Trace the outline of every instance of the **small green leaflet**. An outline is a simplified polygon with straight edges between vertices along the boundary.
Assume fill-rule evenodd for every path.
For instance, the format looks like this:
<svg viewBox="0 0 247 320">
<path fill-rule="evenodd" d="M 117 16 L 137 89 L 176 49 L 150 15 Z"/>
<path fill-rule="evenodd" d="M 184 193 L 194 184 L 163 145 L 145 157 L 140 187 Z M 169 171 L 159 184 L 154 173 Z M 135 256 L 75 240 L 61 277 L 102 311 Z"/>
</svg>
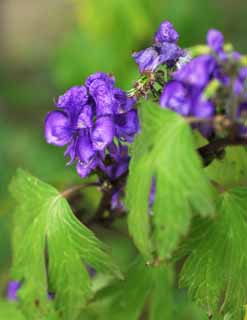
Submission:
<svg viewBox="0 0 247 320">
<path fill-rule="evenodd" d="M 214 207 L 212 199 L 212 188 L 204 172 L 194 146 L 194 140 L 190 127 L 182 117 L 167 109 L 163 109 L 152 103 L 145 103 L 140 107 L 141 124 L 142 130 L 135 140 L 132 152 L 132 157 L 130 165 L 130 173 L 127 185 L 127 197 L 126 201 L 129 212 L 128 223 L 130 232 L 137 247 L 147 259 L 152 259 L 153 251 L 159 259 L 169 258 L 172 252 L 176 247 L 181 236 L 187 233 L 193 211 L 204 216 L 213 215 Z M 149 215 L 149 198 L 152 180 L 155 177 L 156 185 L 155 202 L 152 210 L 154 215 Z"/>
<path fill-rule="evenodd" d="M 173 308 L 174 306 L 172 284 L 173 286 L 173 273 L 170 267 L 168 266 L 151 267 L 146 265 L 142 257 L 138 256 L 131 264 L 128 269 L 125 276 L 125 280 L 114 280 L 109 285 L 102 289 L 96 294 L 95 299 L 89 306 L 87 310 L 88 314 L 86 315 L 82 313 L 82 319 L 85 320 L 97 320 L 95 319 L 106 320 L 110 319 L 113 320 L 136 320 L 140 319 L 143 312 L 148 313 L 148 317 L 144 317 L 150 320 L 174 320 Z M 148 308 L 144 307 L 148 304 Z"/>
<path fill-rule="evenodd" d="M 247 236 L 247 188 L 237 188 L 220 195 L 217 205 L 218 216 L 214 220 L 198 219 L 193 226 L 189 241 L 185 243 L 184 253 L 187 258 L 181 274 L 180 284 L 184 287 L 188 287 L 190 295 L 211 314 L 217 319 L 226 319 L 243 320 L 244 316 L 244 307 L 247 303 Z"/>
<path fill-rule="evenodd" d="M 53 312 L 53 303 L 47 299 L 48 287 L 51 292 L 56 292 L 54 302 L 56 309 L 64 319 L 75 320 L 90 296 L 90 279 L 84 263 L 94 267 L 97 271 L 108 272 L 120 276 L 120 271 L 107 253 L 103 244 L 96 238 L 92 232 L 79 222 L 73 214 L 68 203 L 56 189 L 32 176 L 23 170 L 18 170 L 17 174 L 10 184 L 10 190 L 17 203 L 14 219 L 15 227 L 13 234 L 13 247 L 14 251 L 13 274 L 15 279 L 24 280 L 20 295 L 22 307 L 26 314 L 36 319 L 42 319 Z M 48 277 L 46 265 L 48 264 Z"/>
</svg>

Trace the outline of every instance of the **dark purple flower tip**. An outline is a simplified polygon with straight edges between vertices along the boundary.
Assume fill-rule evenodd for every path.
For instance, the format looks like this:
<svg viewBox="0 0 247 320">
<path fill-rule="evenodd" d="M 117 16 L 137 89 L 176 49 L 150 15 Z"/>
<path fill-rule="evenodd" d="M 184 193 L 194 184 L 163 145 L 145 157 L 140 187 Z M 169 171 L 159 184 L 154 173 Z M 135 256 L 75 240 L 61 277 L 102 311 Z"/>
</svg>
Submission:
<svg viewBox="0 0 247 320">
<path fill-rule="evenodd" d="M 224 38 L 223 34 L 219 31 L 215 29 L 210 29 L 207 34 L 207 43 L 210 48 L 215 52 L 218 53 L 223 51 L 224 47 Z"/>
<path fill-rule="evenodd" d="M 133 141 L 134 137 L 138 132 L 140 128 L 139 126 L 139 122 L 137 110 L 134 109 L 124 114 L 115 115 L 114 117 L 114 121 L 116 128 L 116 136 L 121 139 L 130 143 Z"/>
<path fill-rule="evenodd" d="M 53 111 L 49 113 L 48 113 L 45 120 L 45 135 L 46 141 L 50 144 L 52 144 L 58 146 L 63 146 L 70 142 L 70 141 L 72 137 L 72 131 L 70 127 L 70 121 L 68 117 L 65 112 L 59 111 Z"/>
<path fill-rule="evenodd" d="M 58 98 L 57 103 L 56 101 L 56 106 L 60 108 L 67 109 L 76 109 L 79 111 L 86 102 L 87 104 L 88 98 L 87 90 L 85 86 L 75 86 L 71 88 Z"/>
<path fill-rule="evenodd" d="M 203 55 L 195 58 L 191 60 L 191 61 L 176 72 L 174 74 L 174 79 L 182 82 L 189 85 L 197 87 L 201 89 L 207 85 L 211 78 L 214 70 L 216 66 L 216 62 L 214 58 L 210 55 Z"/>
<path fill-rule="evenodd" d="M 116 100 L 116 108 L 115 113 L 119 114 L 124 113 L 129 111 L 133 108 L 136 103 L 136 98 L 134 97 L 132 98 L 128 97 L 126 92 L 121 89 L 117 88 L 115 88 L 114 91 L 114 96 Z"/>
<path fill-rule="evenodd" d="M 85 83 L 87 88 L 90 89 L 92 83 L 96 80 L 101 80 L 106 83 L 107 83 L 112 87 L 114 87 L 115 83 L 115 78 L 111 75 L 105 74 L 107 73 L 100 72 L 96 72 L 88 77 Z"/>
<path fill-rule="evenodd" d="M 7 292 L 7 299 L 10 301 L 16 301 L 18 299 L 17 294 L 17 293 L 21 286 L 20 281 L 11 281 L 8 283 Z"/>
<path fill-rule="evenodd" d="M 77 121 L 77 128 L 80 129 L 91 128 L 93 125 L 93 108 L 91 105 L 87 104 L 85 104 L 81 112 L 78 116 Z"/>
<path fill-rule="evenodd" d="M 88 133 L 87 132 L 83 132 L 81 136 L 78 139 L 76 149 L 76 154 L 79 158 L 81 162 L 87 164 L 91 162 L 91 160 L 95 158 L 95 152 L 93 149 L 92 143 Z"/>
<path fill-rule="evenodd" d="M 155 34 L 155 39 L 154 37 L 155 42 L 159 43 L 168 42 L 175 43 L 177 42 L 179 38 L 179 34 L 178 33 L 174 28 L 171 22 L 167 21 L 165 21 L 161 23 L 158 30 Z"/>
<path fill-rule="evenodd" d="M 168 108 L 184 116 L 188 116 L 190 112 L 192 103 L 192 100 L 189 94 L 188 88 L 184 85 L 181 83 L 177 81 L 171 81 L 166 85 L 160 98 L 160 105 L 164 108 Z"/>
<path fill-rule="evenodd" d="M 92 134 L 92 143 L 94 150 L 101 151 L 99 150 L 103 150 L 113 141 L 114 135 L 114 127 L 113 120 L 111 116 L 102 116 L 96 120 L 95 127 Z"/>
<path fill-rule="evenodd" d="M 138 64 L 140 73 L 142 73 L 145 71 L 154 71 L 160 63 L 159 62 L 159 55 L 157 51 L 152 47 L 151 47 L 144 50 L 137 52 L 133 53 L 132 57 L 133 57 L 136 63 Z"/>
</svg>

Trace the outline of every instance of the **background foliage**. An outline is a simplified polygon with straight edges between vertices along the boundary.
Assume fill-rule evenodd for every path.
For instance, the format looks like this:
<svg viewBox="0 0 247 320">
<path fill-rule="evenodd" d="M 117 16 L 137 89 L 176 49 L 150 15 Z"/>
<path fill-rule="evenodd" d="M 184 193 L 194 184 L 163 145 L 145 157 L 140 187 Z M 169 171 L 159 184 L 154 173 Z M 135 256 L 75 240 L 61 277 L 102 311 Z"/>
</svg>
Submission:
<svg viewBox="0 0 247 320">
<path fill-rule="evenodd" d="M 87 75 L 98 70 L 114 73 L 117 77 L 117 83 L 127 90 L 137 75 L 137 70 L 130 53 L 148 45 L 155 29 L 162 20 L 168 19 L 173 22 L 181 37 L 181 45 L 188 47 L 197 43 L 203 42 L 207 29 L 213 27 L 222 29 L 228 40 L 234 43 L 240 51 L 247 52 L 245 16 L 247 5 L 243 0 L 198 1 L 194 0 L 153 1 L 145 0 L 110 0 L 104 1 L 92 0 L 42 1 L 42 4 L 33 4 L 33 1 L 23 0 L 21 6 L 17 0 L 3 0 L 0 5 L 1 18 L 2 56 L 0 62 L 0 108 L 1 112 L 0 123 L 1 146 L 0 165 L 0 199 L 1 203 L 0 214 L 0 288 L 3 295 L 9 276 L 10 248 L 9 233 L 13 206 L 7 191 L 7 186 L 17 167 L 24 167 L 37 176 L 54 185 L 60 190 L 72 184 L 80 181 L 72 168 L 65 168 L 61 150 L 47 145 L 43 138 L 43 119 L 46 112 L 51 109 L 52 102 L 56 96 L 69 86 L 82 82 Z M 135 251 L 125 236 L 119 236 L 115 231 L 95 230 L 101 241 L 112 243 L 114 238 L 113 254 L 122 265 L 127 265 Z M 192 304 L 188 304 L 183 295 L 175 293 L 181 312 L 181 319 L 200 319 L 200 311 Z M 96 192 L 92 191 L 83 194 L 83 203 L 85 213 L 94 206 L 98 196 Z M 233 178 L 222 175 L 219 179 L 228 179 L 227 184 L 234 186 Z M 209 173 L 214 176 L 218 172 L 216 163 Z M 133 281 L 138 281 L 138 270 L 134 272 Z M 229 162 L 235 155 L 229 150 Z M 239 173 L 242 168 L 236 168 L 236 181 Z M 124 233 L 127 226 L 119 226 Z M 113 283 L 114 289 L 118 295 L 117 285 Z M 153 281 L 153 275 L 146 279 Z"/>
</svg>

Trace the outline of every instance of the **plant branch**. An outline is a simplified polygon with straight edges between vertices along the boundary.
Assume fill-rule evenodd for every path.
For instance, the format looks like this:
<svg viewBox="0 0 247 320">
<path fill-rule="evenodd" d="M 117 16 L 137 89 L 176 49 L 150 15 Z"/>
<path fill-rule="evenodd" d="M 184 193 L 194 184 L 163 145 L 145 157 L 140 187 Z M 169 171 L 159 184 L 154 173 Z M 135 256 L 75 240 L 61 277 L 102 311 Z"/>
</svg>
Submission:
<svg viewBox="0 0 247 320">
<path fill-rule="evenodd" d="M 217 158 L 222 155 L 222 154 L 227 146 L 247 145 L 247 139 L 243 138 L 236 138 L 232 139 L 228 138 L 224 138 L 220 139 L 217 139 L 202 147 L 201 147 L 197 150 L 203 161 L 203 165 L 206 167 L 207 166 L 216 158 Z"/>
<path fill-rule="evenodd" d="M 83 189 L 90 187 L 99 187 L 100 185 L 100 183 L 98 182 L 88 182 L 90 183 L 86 183 L 74 186 L 61 192 L 61 196 L 65 197 L 67 200 Z"/>
</svg>

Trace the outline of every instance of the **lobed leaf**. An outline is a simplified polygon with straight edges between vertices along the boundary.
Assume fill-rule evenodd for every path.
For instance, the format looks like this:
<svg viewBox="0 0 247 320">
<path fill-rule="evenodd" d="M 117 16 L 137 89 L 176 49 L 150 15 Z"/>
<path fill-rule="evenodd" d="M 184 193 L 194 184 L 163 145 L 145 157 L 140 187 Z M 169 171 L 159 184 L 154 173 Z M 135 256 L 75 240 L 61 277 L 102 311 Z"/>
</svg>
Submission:
<svg viewBox="0 0 247 320">
<path fill-rule="evenodd" d="M 128 220 L 129 230 L 137 247 L 147 259 L 151 259 L 154 252 L 159 259 L 169 258 L 182 236 L 187 233 L 193 211 L 203 216 L 213 215 L 214 207 L 212 199 L 212 188 L 204 172 L 194 146 L 194 139 L 190 127 L 182 117 L 167 109 L 163 109 L 152 103 L 144 103 L 141 109 L 141 116 L 142 130 L 135 140 L 132 152 L 132 157 L 130 165 L 130 172 L 127 184 L 127 197 L 126 201 L 129 212 Z M 149 205 L 149 198 L 152 180 L 156 185 L 155 199 L 151 215 Z"/>
<path fill-rule="evenodd" d="M 25 313 L 33 317 L 50 315 L 53 311 L 52 303 L 47 296 L 49 289 L 55 294 L 55 306 L 64 319 L 76 319 L 81 310 L 90 296 L 90 279 L 85 264 L 89 265 L 99 271 L 112 273 L 120 277 L 120 271 L 108 254 L 104 245 L 94 236 L 93 232 L 88 229 L 76 219 L 67 202 L 57 190 L 22 170 L 18 170 L 16 177 L 11 181 L 10 190 L 17 203 L 16 211 L 14 219 L 15 225 L 13 244 L 14 254 L 13 271 L 15 279 L 22 280 L 23 284 L 20 293 L 21 302 Z"/>
<path fill-rule="evenodd" d="M 218 216 L 214 220 L 198 219 L 194 225 L 189 240 L 184 246 L 184 253 L 187 258 L 181 273 L 180 280 L 181 286 L 188 288 L 190 295 L 216 319 L 227 319 L 242 320 L 244 315 L 244 306 L 247 302 L 247 278 L 246 274 L 247 258 L 247 241 L 246 237 L 247 231 L 246 215 L 247 207 L 247 188 L 237 188 L 220 195 L 217 205 Z"/>
</svg>

